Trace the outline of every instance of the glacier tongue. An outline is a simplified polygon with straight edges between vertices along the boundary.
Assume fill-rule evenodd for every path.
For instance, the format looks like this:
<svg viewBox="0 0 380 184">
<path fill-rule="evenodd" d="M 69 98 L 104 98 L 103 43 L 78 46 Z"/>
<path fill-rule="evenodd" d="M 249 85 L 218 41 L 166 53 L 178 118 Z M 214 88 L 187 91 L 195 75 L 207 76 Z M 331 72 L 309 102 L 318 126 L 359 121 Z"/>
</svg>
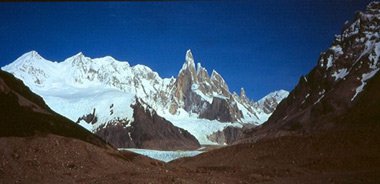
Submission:
<svg viewBox="0 0 380 184">
<path fill-rule="evenodd" d="M 94 59 L 87 57 L 81 52 L 66 59 L 62 62 L 53 62 L 45 59 L 35 51 L 26 53 L 7 66 L 1 67 L 23 81 L 34 92 L 43 97 L 46 102 L 52 109 L 75 122 L 85 116 L 94 112 L 98 120 L 92 124 L 85 123 L 82 119 L 79 123 L 89 130 L 94 131 L 102 125 L 121 119 L 133 121 L 131 104 L 134 103 L 135 97 L 141 98 L 162 116 L 170 120 L 177 126 L 185 129 L 194 135 L 203 144 L 212 144 L 206 136 L 229 125 L 240 126 L 240 123 L 249 123 L 260 124 L 266 121 L 280 101 L 288 94 L 284 92 L 279 96 L 271 97 L 272 102 L 265 107 L 248 99 L 245 94 L 240 96 L 230 92 L 226 83 L 221 75 L 214 70 L 210 77 L 205 69 L 199 63 L 195 69 L 194 59 L 190 49 L 186 53 L 185 62 L 177 78 L 161 78 L 158 73 L 143 65 L 130 66 L 127 61 L 119 61 L 110 56 Z M 224 123 L 220 122 L 219 112 L 227 112 L 231 113 Z M 198 118 L 208 109 L 214 118 L 202 119 Z"/>
</svg>

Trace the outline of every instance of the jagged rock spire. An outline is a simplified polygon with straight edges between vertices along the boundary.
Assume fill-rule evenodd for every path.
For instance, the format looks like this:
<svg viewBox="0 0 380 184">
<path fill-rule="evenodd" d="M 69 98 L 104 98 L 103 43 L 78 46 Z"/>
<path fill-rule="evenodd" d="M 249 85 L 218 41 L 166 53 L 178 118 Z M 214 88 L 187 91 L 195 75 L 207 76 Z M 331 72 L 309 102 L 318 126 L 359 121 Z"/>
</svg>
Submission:
<svg viewBox="0 0 380 184">
<path fill-rule="evenodd" d="M 185 62 L 182 67 L 182 68 L 179 73 L 178 76 L 184 75 L 188 73 L 191 77 L 192 82 L 193 81 L 197 81 L 197 78 L 195 65 L 193 56 L 190 49 L 186 51 Z"/>
<path fill-rule="evenodd" d="M 191 49 L 187 50 L 185 59 L 187 64 L 192 65 L 194 65 L 194 60 L 191 50 L 189 50 Z"/>
<path fill-rule="evenodd" d="M 240 97 L 242 98 L 246 98 L 246 93 L 244 88 L 242 86 L 240 93 Z"/>
</svg>

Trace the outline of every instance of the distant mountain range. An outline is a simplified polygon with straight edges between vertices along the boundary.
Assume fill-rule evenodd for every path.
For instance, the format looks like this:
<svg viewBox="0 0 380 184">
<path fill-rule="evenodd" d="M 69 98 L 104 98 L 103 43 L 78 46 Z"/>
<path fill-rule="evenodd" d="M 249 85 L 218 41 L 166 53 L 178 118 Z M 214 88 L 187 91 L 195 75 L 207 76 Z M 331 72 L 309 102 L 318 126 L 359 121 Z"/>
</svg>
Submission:
<svg viewBox="0 0 380 184">
<path fill-rule="evenodd" d="M 155 111 L 160 116 L 170 121 L 175 125 L 188 131 L 202 144 L 216 144 L 208 138 L 209 135 L 228 126 L 240 127 L 244 124 L 258 125 L 266 121 L 280 102 L 288 95 L 288 91 L 280 90 L 269 94 L 257 102 L 254 102 L 247 97 L 242 87 L 240 95 L 230 92 L 227 84 L 219 73 L 213 70 L 210 77 L 205 68 L 198 63 L 196 68 L 192 52 L 188 50 L 185 57 L 185 61 L 176 78 L 162 78 L 148 67 L 143 65 L 130 66 L 127 61 L 119 61 L 109 56 L 93 59 L 86 57 L 83 53 L 79 53 L 60 62 L 53 62 L 45 59 L 35 51 L 27 52 L 7 66 L 1 68 L 11 73 L 21 80 L 34 92 L 43 97 L 50 108 L 93 132 L 104 132 L 104 128 L 110 129 L 120 123 L 134 121 L 132 105 L 136 103 L 136 99 L 140 99 Z M 120 144 L 119 140 L 117 146 L 125 146 L 130 144 Z M 120 134 L 127 135 L 131 133 L 125 132 Z M 116 139 L 108 136 L 110 141 Z M 125 128 L 132 124 L 125 124 Z"/>
</svg>

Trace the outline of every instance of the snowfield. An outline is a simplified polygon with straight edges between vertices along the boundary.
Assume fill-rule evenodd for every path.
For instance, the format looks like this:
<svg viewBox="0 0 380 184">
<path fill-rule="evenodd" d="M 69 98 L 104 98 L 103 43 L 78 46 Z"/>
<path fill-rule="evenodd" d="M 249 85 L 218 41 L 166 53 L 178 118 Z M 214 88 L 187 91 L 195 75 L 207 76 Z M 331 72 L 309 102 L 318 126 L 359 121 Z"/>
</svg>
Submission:
<svg viewBox="0 0 380 184">
<path fill-rule="evenodd" d="M 90 131 L 96 130 L 101 125 L 115 119 L 121 118 L 125 118 L 129 120 L 133 120 L 133 110 L 130 106 L 135 100 L 134 96 L 127 93 L 123 93 L 118 90 L 110 88 L 103 88 L 94 86 L 86 88 L 86 90 L 81 90 L 76 88 L 50 89 L 47 91 L 41 91 L 37 90 L 44 98 L 48 106 L 55 111 L 75 122 L 84 115 L 92 113 L 95 108 L 95 113 L 98 119 L 94 125 L 81 121 L 79 124 Z"/>
</svg>

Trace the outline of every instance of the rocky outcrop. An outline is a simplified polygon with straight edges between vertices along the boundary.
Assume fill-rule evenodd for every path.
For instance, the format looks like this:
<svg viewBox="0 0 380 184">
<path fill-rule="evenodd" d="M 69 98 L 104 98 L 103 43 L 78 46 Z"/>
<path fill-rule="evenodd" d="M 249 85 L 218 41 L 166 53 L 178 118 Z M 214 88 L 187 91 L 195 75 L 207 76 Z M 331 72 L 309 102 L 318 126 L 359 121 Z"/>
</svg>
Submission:
<svg viewBox="0 0 380 184">
<path fill-rule="evenodd" d="M 241 127 L 228 126 L 221 130 L 217 131 L 206 137 L 210 140 L 219 144 L 225 145 L 229 145 L 243 138 L 245 134 L 246 131 L 251 131 L 249 130 L 257 126 L 255 125 L 249 124 L 245 124 Z"/>
<path fill-rule="evenodd" d="M 95 108 L 94 108 L 92 113 L 85 115 L 81 116 L 83 117 L 77 118 L 79 119 L 75 122 L 78 124 L 79 122 L 83 120 L 84 121 L 87 123 L 94 124 L 97 122 L 97 118 L 95 114 L 96 110 Z"/>
<path fill-rule="evenodd" d="M 96 136 L 97 135 L 110 144 L 117 148 L 136 148 L 136 146 L 132 139 L 130 132 L 133 130 L 130 126 L 130 122 L 127 120 L 115 120 L 98 128 L 95 132 Z"/>
<path fill-rule="evenodd" d="M 97 129 L 96 134 L 101 137 L 109 143 L 116 147 L 123 148 L 140 148 L 162 150 L 192 150 L 200 147 L 199 143 L 194 136 L 185 130 L 175 126 L 165 119 L 161 117 L 148 105 L 140 99 L 136 99 L 136 103 L 132 105 L 133 111 L 133 122 L 126 121 L 112 122 L 104 126 Z"/>
<path fill-rule="evenodd" d="M 176 86 L 175 97 L 179 100 L 180 104 L 181 102 L 185 103 L 186 99 L 191 91 L 191 88 L 193 83 L 197 83 L 197 76 L 196 74 L 194 60 L 191 52 L 187 50 L 186 56 L 186 60 L 182 67 L 182 68 L 178 75 L 175 85 Z M 188 104 L 184 104 L 185 106 Z"/>
<path fill-rule="evenodd" d="M 179 73 L 173 89 L 175 94 L 174 103 L 171 110 L 172 114 L 176 112 L 175 108 L 182 108 L 189 112 L 199 114 L 199 117 L 211 120 L 218 120 L 222 122 L 231 122 L 242 121 L 244 116 L 236 104 L 236 100 L 232 96 L 227 84 L 221 75 L 213 69 L 210 77 L 207 71 L 199 62 L 196 69 L 193 56 L 189 49 L 186 54 L 186 60 L 182 68 Z M 244 100 L 240 100 L 240 96 L 235 98 L 239 98 L 239 103 L 246 103 L 245 106 L 250 106 L 248 98 L 244 95 Z M 252 111 L 251 114 L 256 113 Z"/>
<path fill-rule="evenodd" d="M 298 84 L 288 97 L 279 104 L 276 110 L 266 123 L 251 132 L 247 135 L 248 139 L 258 140 L 257 139 L 287 135 L 292 134 L 314 134 L 320 132 L 357 126 L 346 123 L 352 121 L 344 117 L 348 116 L 352 119 L 357 119 L 360 114 L 352 115 L 350 112 L 354 109 L 361 108 L 358 103 L 368 93 L 375 94 L 370 90 L 376 90 L 369 87 L 371 83 L 378 83 L 380 64 L 379 60 L 380 54 L 380 37 L 378 33 L 380 32 L 380 3 L 374 2 L 369 5 L 366 11 L 357 13 L 354 20 L 349 24 L 347 24 L 340 35 L 337 35 L 331 47 L 320 55 L 317 66 L 311 70 L 309 74 L 301 77 Z M 378 99 L 377 94 L 373 96 L 373 100 L 369 99 L 367 103 L 373 104 L 370 111 L 375 114 L 379 114 L 379 106 L 373 103 L 380 103 L 372 101 Z M 363 122 L 355 122 L 360 124 Z"/>
<path fill-rule="evenodd" d="M 219 144 L 225 145 L 230 144 L 239 139 L 243 135 L 242 128 L 229 126 L 220 131 L 218 131 L 212 134 L 207 137 L 208 139 Z"/>
<path fill-rule="evenodd" d="M 213 92 L 216 92 L 216 94 L 227 97 L 229 97 L 231 94 L 227 85 L 227 84 L 221 75 L 214 70 L 213 69 L 210 79 L 213 85 L 212 84 L 213 90 Z"/>
<path fill-rule="evenodd" d="M 217 120 L 223 122 L 234 122 L 234 120 L 242 118 L 242 112 L 237 108 L 236 104 L 230 104 L 228 99 L 214 97 L 211 105 L 210 105 L 200 114 L 200 118 L 204 118 L 212 120 Z"/>
<path fill-rule="evenodd" d="M 189 49 L 186 54 L 185 61 L 178 75 L 177 79 L 175 83 L 175 88 L 173 88 L 174 92 L 174 101 L 179 104 L 175 108 L 182 108 L 189 112 L 196 113 L 200 113 L 203 109 L 202 107 L 206 106 L 210 103 L 204 100 L 201 95 L 206 93 L 211 94 L 212 90 L 210 87 L 206 86 L 210 81 L 206 69 L 202 67 L 199 63 L 196 70 L 193 55 Z"/>
</svg>

